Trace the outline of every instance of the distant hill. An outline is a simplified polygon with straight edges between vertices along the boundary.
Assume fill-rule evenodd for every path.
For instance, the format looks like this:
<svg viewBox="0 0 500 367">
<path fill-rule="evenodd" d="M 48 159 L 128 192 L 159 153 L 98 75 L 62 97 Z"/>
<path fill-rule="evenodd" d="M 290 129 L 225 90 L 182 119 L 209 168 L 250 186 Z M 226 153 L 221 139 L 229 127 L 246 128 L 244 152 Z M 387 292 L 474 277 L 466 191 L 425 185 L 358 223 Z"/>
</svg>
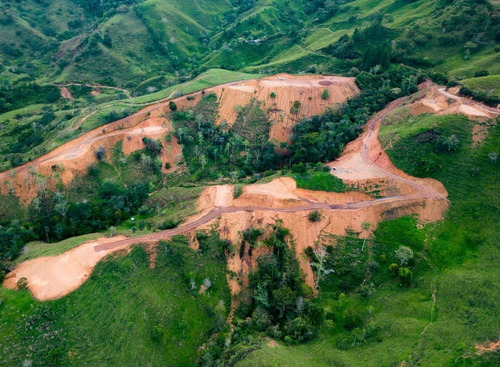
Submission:
<svg viewBox="0 0 500 367">
<path fill-rule="evenodd" d="M 4 86 L 32 81 L 43 83 L 75 81 L 93 82 L 132 89 L 133 94 L 143 94 L 190 78 L 209 68 L 220 68 L 250 72 L 294 72 L 348 73 L 353 67 L 368 70 L 380 64 L 380 70 L 389 67 L 391 63 L 403 63 L 409 66 L 438 72 L 452 79 L 472 78 L 477 70 L 484 70 L 491 75 L 500 74 L 499 21 L 498 6 L 485 1 L 409 0 L 269 0 L 263 1 L 194 0 L 187 2 L 176 0 L 117 0 L 113 1 L 53 0 L 28 0 L 21 2 L 8 0 L 0 4 L 0 72 L 0 81 Z"/>
</svg>

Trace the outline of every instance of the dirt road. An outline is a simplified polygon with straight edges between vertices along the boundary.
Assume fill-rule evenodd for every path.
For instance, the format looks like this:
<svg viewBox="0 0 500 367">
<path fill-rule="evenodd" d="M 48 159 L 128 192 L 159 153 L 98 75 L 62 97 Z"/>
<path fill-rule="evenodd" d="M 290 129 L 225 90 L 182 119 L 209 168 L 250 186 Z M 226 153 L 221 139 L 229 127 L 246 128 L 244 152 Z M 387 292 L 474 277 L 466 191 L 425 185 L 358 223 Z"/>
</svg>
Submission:
<svg viewBox="0 0 500 367">
<path fill-rule="evenodd" d="M 278 185 L 270 184 L 267 189 L 272 188 L 267 192 L 283 200 L 301 200 L 291 207 L 277 207 L 250 200 L 241 205 L 232 200 L 232 185 L 218 186 L 216 190 L 211 190 L 213 198 L 205 207 L 202 215 L 177 228 L 131 238 L 118 237 L 85 243 L 74 249 L 55 257 L 39 258 L 21 264 L 5 277 L 4 286 L 16 288 L 18 278 L 27 277 L 30 289 L 36 298 L 44 300 L 59 298 L 78 288 L 88 277 L 94 266 L 106 255 L 118 250 L 127 249 L 131 245 L 139 243 L 155 243 L 161 240 L 168 240 L 173 236 L 183 234 L 204 226 L 219 217 L 234 217 L 233 225 L 243 225 L 239 220 L 245 213 L 274 215 L 276 213 L 294 217 L 288 218 L 289 224 L 307 232 L 300 238 L 296 238 L 302 248 L 297 252 L 298 256 L 309 241 L 313 243 L 317 235 L 330 224 L 319 223 L 314 226 L 305 219 L 300 221 L 310 210 L 321 210 L 327 217 L 332 218 L 343 228 L 362 221 L 358 214 L 381 209 L 403 209 L 417 204 L 440 212 L 433 216 L 435 221 L 447 205 L 447 193 L 442 184 L 435 180 L 415 178 L 395 168 L 386 153 L 382 150 L 378 135 L 382 121 L 387 114 L 406 103 L 410 97 L 403 97 L 392 102 L 368 122 L 359 138 L 347 145 L 339 159 L 329 164 L 334 175 L 348 182 L 353 183 L 383 178 L 407 187 L 398 194 L 378 199 L 370 200 L 365 198 L 358 201 L 337 203 L 320 202 L 320 195 L 302 196 L 299 190 L 291 190 L 300 194 L 295 196 L 288 194 Z M 42 161 L 62 159 L 79 155 L 99 136 L 91 134 L 75 142 L 73 151 L 56 150 L 47 156 L 39 159 Z M 251 187 L 246 191 L 250 196 L 267 194 L 263 188 Z M 97 254 L 83 258 L 77 256 L 78 250 Z M 73 270 L 74 264 L 78 264 L 82 269 L 79 273 Z M 121 134 L 123 130 L 117 130 L 107 134 Z M 67 257 L 71 251 L 77 257 L 71 258 Z M 36 282 L 31 281 L 30 277 L 35 277 Z M 377 220 L 381 220 L 379 212 Z M 496 108 L 494 113 L 500 113 Z M 135 126 L 129 133 L 134 132 Z"/>
</svg>

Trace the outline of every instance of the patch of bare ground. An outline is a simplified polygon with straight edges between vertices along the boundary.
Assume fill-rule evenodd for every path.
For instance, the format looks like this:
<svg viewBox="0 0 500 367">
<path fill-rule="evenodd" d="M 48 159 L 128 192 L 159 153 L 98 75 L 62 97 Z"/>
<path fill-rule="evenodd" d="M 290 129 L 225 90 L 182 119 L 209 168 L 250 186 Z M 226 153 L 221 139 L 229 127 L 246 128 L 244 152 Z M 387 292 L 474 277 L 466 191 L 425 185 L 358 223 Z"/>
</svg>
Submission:
<svg viewBox="0 0 500 367">
<path fill-rule="evenodd" d="M 71 93 L 67 87 L 61 87 L 60 90 L 61 96 L 65 99 L 67 99 L 73 101 L 74 99 L 74 98 Z"/>
<path fill-rule="evenodd" d="M 486 352 L 494 352 L 500 349 L 500 340 L 496 341 L 497 342 L 489 341 L 484 343 L 478 344 L 475 345 L 476 352 L 479 356 L 480 355 Z"/>
</svg>

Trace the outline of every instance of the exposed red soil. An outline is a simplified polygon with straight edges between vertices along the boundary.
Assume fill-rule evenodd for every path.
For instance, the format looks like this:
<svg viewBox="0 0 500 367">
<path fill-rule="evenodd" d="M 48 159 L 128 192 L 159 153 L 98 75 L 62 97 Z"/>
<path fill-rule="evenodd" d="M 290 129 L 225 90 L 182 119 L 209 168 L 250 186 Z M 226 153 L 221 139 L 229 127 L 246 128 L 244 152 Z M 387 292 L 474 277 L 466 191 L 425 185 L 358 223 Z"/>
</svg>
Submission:
<svg viewBox="0 0 500 367">
<path fill-rule="evenodd" d="M 175 235 L 190 233 L 196 229 L 217 225 L 221 236 L 237 243 L 240 232 L 253 225 L 265 228 L 280 218 L 292 234 L 300 266 L 306 276 L 307 285 L 314 285 L 314 277 L 304 252 L 308 245 L 313 247 L 321 234 L 345 235 L 348 228 L 367 235 L 361 226 L 365 221 L 371 224 L 370 231 L 374 230 L 380 221 L 411 214 L 417 215 L 422 223 L 439 220 L 448 205 L 446 188 L 436 180 L 414 178 L 395 168 L 383 150 L 377 137 L 382 121 L 387 114 L 406 103 L 412 103 L 408 96 L 394 101 L 368 122 L 359 138 L 347 145 L 341 158 L 329 164 L 333 174 L 350 183 L 368 187 L 374 183 L 386 194 L 391 196 L 375 199 L 359 192 L 338 194 L 297 189 L 294 181 L 289 178 L 280 178 L 265 184 L 245 186 L 243 196 L 233 200 L 233 187 L 229 185 L 208 187 L 199 198 L 199 213 L 180 227 L 133 238 L 115 238 L 87 243 L 56 257 L 42 258 L 21 264 L 7 276 L 4 285 L 14 289 L 19 278 L 26 277 L 31 291 L 38 299 L 51 299 L 60 297 L 74 290 L 87 279 L 89 270 L 101 259 L 111 252 L 124 249 L 135 243 L 153 243 L 170 238 Z M 228 269 L 236 273 L 237 277 L 227 276 L 233 294 L 239 292 L 240 284 L 246 284 L 249 270 L 254 266 L 257 256 L 269 250 L 262 247 L 255 249 L 250 258 L 247 249 L 241 260 L 238 253 L 228 259 Z M 68 264 L 81 262 L 80 248 L 92 250 L 98 254 L 86 257 L 93 264 L 79 272 L 61 265 L 63 257 Z M 322 221 L 310 223 L 306 215 L 313 210 L 321 211 Z M 71 254 L 76 254 L 72 261 Z"/>
<path fill-rule="evenodd" d="M 64 99 L 73 100 L 74 100 L 74 98 L 71 93 L 67 87 L 61 87 L 60 90 L 61 95 Z"/>
<path fill-rule="evenodd" d="M 46 185 L 50 188 L 54 188 L 58 179 L 62 179 L 63 184 L 68 184 L 76 174 L 85 172 L 88 166 L 96 161 L 95 150 L 100 146 L 107 148 L 108 153 L 114 144 L 122 139 L 124 152 L 127 155 L 136 150 L 144 148 L 142 137 L 161 138 L 165 147 L 161 156 L 163 165 L 168 162 L 174 167 L 176 162 L 181 159 L 181 148 L 174 137 L 171 143 L 167 143 L 164 139 L 167 134 L 172 132 L 172 125 L 164 115 L 170 111 L 169 100 L 151 105 L 126 118 L 95 129 L 76 139 L 64 144 L 43 156 L 12 170 L 15 176 L 11 177 L 11 172 L 0 173 L 0 189 L 3 194 L 11 190 L 27 204 L 37 195 L 39 185 L 34 177 L 42 175 L 47 179 Z M 359 92 L 353 78 L 330 76 L 297 76 L 282 74 L 276 76 L 250 81 L 230 83 L 206 89 L 205 93 L 215 92 L 219 97 L 220 106 L 218 122 L 225 120 L 231 124 L 236 120 L 235 106 L 247 104 L 253 96 L 263 102 L 263 109 L 273 106 L 269 114 L 271 118 L 278 118 L 271 128 L 270 138 L 279 141 L 289 140 L 292 125 L 303 117 L 321 113 L 328 107 L 332 107 L 337 103 L 343 102 Z M 173 99 L 181 108 L 195 105 L 202 96 L 201 91 L 192 94 Z M 290 115 L 291 103 L 297 99 L 303 105 L 298 115 Z M 319 97 L 324 87 L 319 82 L 328 82 L 330 95 L 329 100 L 323 100 Z M 76 122 L 75 129 L 97 111 L 93 111 Z M 275 92 L 277 96 L 274 100 L 270 96 L 270 92 Z M 97 88 L 116 88 L 97 85 Z"/>
<path fill-rule="evenodd" d="M 486 352 L 492 352 L 496 351 L 500 349 L 500 340 L 499 340 L 495 342 L 490 341 L 482 344 L 477 344 L 475 345 L 476 353 L 480 355 Z"/>
<path fill-rule="evenodd" d="M 279 142 L 288 141 L 294 125 L 302 118 L 322 113 L 329 107 L 334 107 L 359 93 L 359 90 L 355 83 L 355 79 L 346 77 L 313 75 L 307 76 L 297 76 L 286 74 L 280 74 L 274 76 L 260 79 L 231 83 L 207 89 L 204 93 L 216 93 L 219 99 L 220 106 L 218 122 L 226 121 L 231 126 L 237 118 L 236 106 L 245 106 L 253 97 L 262 102 L 262 108 L 268 111 L 269 118 L 273 121 L 269 138 Z M 202 97 L 201 93 L 191 95 L 195 98 L 189 101 L 184 97 L 179 98 L 177 103 L 179 107 L 184 108 L 196 105 Z M 296 115 L 290 113 L 291 105 L 298 100 L 301 104 L 300 112 Z M 320 97 L 324 89 L 328 89 L 329 97 L 326 101 Z M 271 98 L 271 93 L 275 93 L 275 98 Z"/>
</svg>

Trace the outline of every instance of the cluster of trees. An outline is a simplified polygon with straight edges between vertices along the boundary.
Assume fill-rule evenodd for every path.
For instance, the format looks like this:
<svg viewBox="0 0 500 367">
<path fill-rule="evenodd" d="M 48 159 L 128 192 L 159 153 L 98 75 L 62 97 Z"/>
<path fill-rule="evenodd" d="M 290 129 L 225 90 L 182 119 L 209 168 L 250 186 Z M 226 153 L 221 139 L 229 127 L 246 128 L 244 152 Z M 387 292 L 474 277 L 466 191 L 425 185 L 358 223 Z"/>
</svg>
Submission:
<svg viewBox="0 0 500 367">
<path fill-rule="evenodd" d="M 243 234 L 244 242 L 248 242 L 250 248 L 258 245 L 259 241 L 271 250 L 257 258 L 258 268 L 251 272 L 249 276 L 249 288 L 243 291 L 242 300 L 235 313 L 240 326 L 248 330 L 267 333 L 270 337 L 280 339 L 289 344 L 301 343 L 310 339 L 316 334 L 317 328 L 322 320 L 322 312 L 311 303 L 312 289 L 304 284 L 293 247 L 289 246 L 288 242 L 289 230 L 283 227 L 281 222 L 277 221 L 270 233 L 263 235 L 263 231 L 248 230 Z"/>
<path fill-rule="evenodd" d="M 313 290 L 305 284 L 301 275 L 294 249 L 290 242 L 289 231 L 279 219 L 268 231 L 261 228 L 249 228 L 243 234 L 241 248 L 248 248 L 248 253 L 251 257 L 251 249 L 263 245 L 267 250 L 257 258 L 258 267 L 249 274 L 249 287 L 242 290 L 240 294 L 240 303 L 234 314 L 233 324 L 234 328 L 233 332 L 227 331 L 209 344 L 207 349 L 203 351 L 202 359 L 206 365 L 212 365 L 208 363 L 208 355 L 211 361 L 219 360 L 227 362 L 236 360 L 252 349 L 252 340 L 259 340 L 255 336 L 264 334 L 274 339 L 279 339 L 288 344 L 295 344 L 304 342 L 314 337 L 323 321 L 323 311 L 312 303 Z M 228 337 L 231 342 L 226 345 Z"/>
<path fill-rule="evenodd" d="M 42 86 L 36 83 L 31 83 L 27 84 L 22 84 L 18 86 L 5 86 L 0 89 L 0 113 L 21 108 L 33 104 L 41 104 L 54 103 L 61 99 L 61 96 L 58 87 L 49 85 Z"/>
<path fill-rule="evenodd" d="M 322 22 L 333 16 L 336 12 L 344 12 L 349 9 L 346 7 L 340 8 L 341 5 L 349 3 L 354 0 L 304 0 L 305 6 L 304 10 L 307 15 L 316 14 L 316 20 Z"/>
<path fill-rule="evenodd" d="M 101 171 L 106 171 L 108 164 L 104 162 L 106 158 L 106 149 L 99 147 L 96 151 L 96 157 L 100 157 L 100 163 L 89 166 L 87 175 L 77 177 L 67 190 L 63 191 L 59 183 L 55 186 L 62 191 L 52 191 L 48 189 L 48 178 L 33 172 L 33 176 L 39 186 L 39 192 L 24 212 L 17 215 L 1 215 L 0 220 L 0 277 L 4 274 L 10 262 L 19 256 L 24 245 L 29 241 L 36 240 L 52 242 L 79 235 L 107 230 L 114 227 L 136 214 L 149 196 L 148 194 L 160 177 L 161 162 L 155 155 L 161 153 L 161 147 L 156 140 L 146 139 L 146 149 L 135 152 L 128 158 L 129 162 L 123 163 L 118 162 L 116 168 L 126 170 L 141 170 L 141 175 L 137 177 L 132 177 L 124 183 L 117 180 L 101 178 Z M 143 229 L 146 223 L 142 221 L 138 222 L 139 229 Z M 11 220 L 17 216 L 23 219 L 19 220 Z M 112 156 L 116 155 L 113 149 Z"/>
<path fill-rule="evenodd" d="M 405 68 L 396 68 L 380 74 L 370 72 L 362 72 L 357 75 L 356 82 L 362 91 L 361 94 L 349 100 L 338 111 L 330 110 L 319 116 L 305 119 L 294 127 L 291 144 L 281 143 L 279 152 L 274 143 L 269 141 L 270 122 L 259 101 L 252 99 L 248 105 L 237 108 L 238 117 L 231 128 L 224 122 L 216 124 L 218 105 L 217 97 L 214 93 L 204 96 L 195 108 L 188 110 L 174 110 L 173 115 L 176 128 L 176 136 L 184 148 L 184 157 L 192 173 L 196 173 L 216 179 L 218 174 L 239 177 L 272 169 L 277 169 L 291 164 L 325 162 L 330 161 L 338 157 L 347 143 L 357 138 L 364 124 L 368 121 L 372 114 L 382 109 L 386 104 L 394 99 L 417 91 L 417 86 L 420 76 Z M 292 106 L 291 114 L 301 108 L 297 100 Z M 321 97 L 328 98 L 328 90 Z"/>
<path fill-rule="evenodd" d="M 412 249 L 406 246 L 399 246 L 397 250 L 395 250 L 395 254 L 398 259 L 399 263 L 393 263 L 389 265 L 389 269 L 392 274 L 399 279 L 402 285 L 409 285 L 413 277 L 413 273 L 410 269 L 410 267 L 413 263 L 414 253 Z"/>
<path fill-rule="evenodd" d="M 248 105 L 239 108 L 237 118 L 231 129 L 225 121 L 216 125 L 218 103 L 216 94 L 205 95 L 194 109 L 190 110 L 174 111 L 174 118 L 176 129 L 176 137 L 184 147 L 183 151 L 185 160 L 192 172 L 202 173 L 211 177 L 218 172 L 238 177 L 257 172 L 261 172 L 279 166 L 280 158 L 276 151 L 275 145 L 268 141 L 270 128 L 270 123 L 259 101 L 252 99 Z"/>
<path fill-rule="evenodd" d="M 113 181 L 108 180 L 103 182 L 96 195 L 89 200 L 78 202 L 70 201 L 60 192 L 53 193 L 48 191 L 44 194 L 40 195 L 33 200 L 28 209 L 28 215 L 30 219 L 30 227 L 39 239 L 49 242 L 78 235 L 105 230 L 122 222 L 136 212 L 148 196 L 148 187 L 147 183 L 140 182 L 126 187 Z"/>
<path fill-rule="evenodd" d="M 372 114 L 384 108 L 387 103 L 396 98 L 412 93 L 417 90 L 418 77 L 408 70 L 400 68 L 378 75 L 362 71 L 356 78 L 356 82 L 362 91 L 360 95 L 350 99 L 337 111 L 330 110 L 320 116 L 316 116 L 302 121 L 294 127 L 292 143 L 288 148 L 291 156 L 292 163 L 302 162 L 306 163 L 325 162 L 330 161 L 338 157 L 347 143 L 355 139 L 361 131 L 363 125 L 368 121 Z"/>
<path fill-rule="evenodd" d="M 106 15 L 110 16 L 120 10 L 120 7 L 132 5 L 138 3 L 145 1 L 143 0 L 72 0 L 76 3 L 86 11 L 91 14 L 95 16 L 100 17 L 106 14 Z"/>
</svg>

